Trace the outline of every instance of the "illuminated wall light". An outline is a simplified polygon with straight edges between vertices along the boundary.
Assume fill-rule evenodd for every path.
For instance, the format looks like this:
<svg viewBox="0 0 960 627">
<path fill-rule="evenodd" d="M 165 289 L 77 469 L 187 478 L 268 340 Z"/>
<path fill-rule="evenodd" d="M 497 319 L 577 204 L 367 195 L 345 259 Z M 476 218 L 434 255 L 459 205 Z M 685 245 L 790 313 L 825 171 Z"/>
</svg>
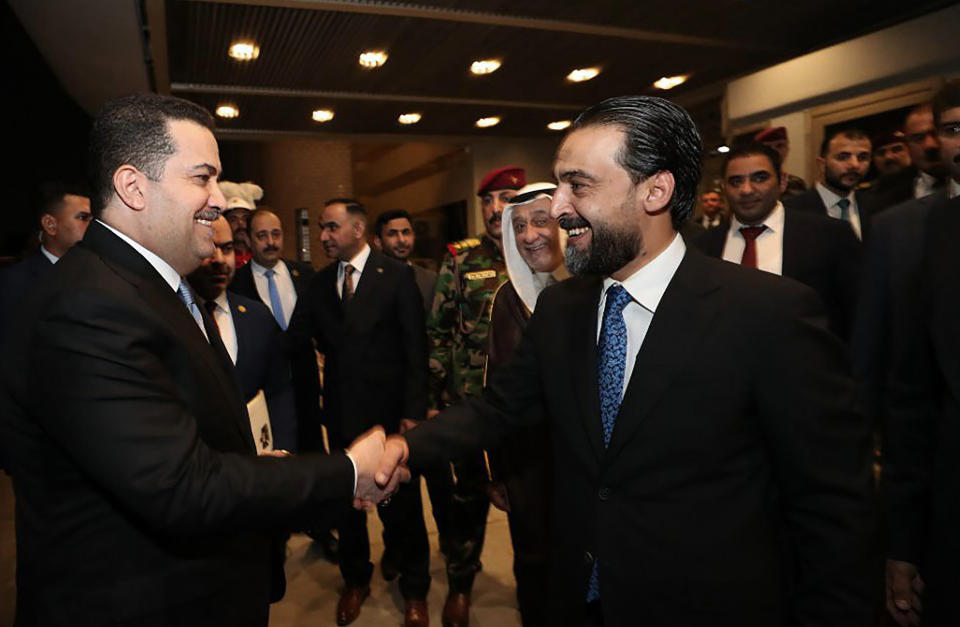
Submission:
<svg viewBox="0 0 960 627">
<path fill-rule="evenodd" d="M 401 114 L 398 118 L 398 123 L 408 125 L 418 123 L 422 117 L 420 113 L 407 113 Z"/>
<path fill-rule="evenodd" d="M 386 62 L 388 58 L 388 54 L 383 51 L 368 51 L 360 54 L 359 61 L 360 65 L 366 68 L 377 68 L 383 66 Z"/>
<path fill-rule="evenodd" d="M 257 59 L 260 53 L 260 47 L 253 42 L 249 41 L 239 41 L 232 43 L 228 51 L 229 56 L 239 61 L 248 61 Z"/>
<path fill-rule="evenodd" d="M 237 118 L 239 115 L 239 110 L 236 106 L 227 104 L 223 104 L 218 106 L 216 110 L 216 115 L 219 117 L 229 119 Z"/>
<path fill-rule="evenodd" d="M 567 76 L 567 80 L 574 82 L 581 82 L 590 80 L 596 77 L 600 73 L 600 69 L 596 67 L 589 68 L 575 69 Z"/>
<path fill-rule="evenodd" d="M 724 154 L 730 152 L 731 148 L 726 145 L 721 145 L 715 150 L 719 153 Z"/>
<path fill-rule="evenodd" d="M 653 83 L 653 86 L 662 90 L 669 90 L 683 83 L 688 79 L 688 75 L 677 75 L 679 76 L 663 77 Z"/>
<path fill-rule="evenodd" d="M 481 128 L 485 128 L 494 126 L 500 123 L 501 119 L 495 116 L 491 117 L 481 118 L 476 121 L 475 125 Z"/>
<path fill-rule="evenodd" d="M 563 120 L 561 121 L 555 121 L 548 124 L 547 127 L 549 130 L 558 131 L 568 128 L 571 124 L 571 120 Z"/>
<path fill-rule="evenodd" d="M 327 109 L 317 109 L 312 112 L 312 119 L 317 122 L 328 122 L 334 118 L 334 111 Z"/>
<path fill-rule="evenodd" d="M 493 73 L 501 67 L 501 62 L 496 59 L 488 59 L 486 60 L 479 60 L 472 63 L 470 69 L 471 72 L 476 75 L 484 75 Z"/>
</svg>

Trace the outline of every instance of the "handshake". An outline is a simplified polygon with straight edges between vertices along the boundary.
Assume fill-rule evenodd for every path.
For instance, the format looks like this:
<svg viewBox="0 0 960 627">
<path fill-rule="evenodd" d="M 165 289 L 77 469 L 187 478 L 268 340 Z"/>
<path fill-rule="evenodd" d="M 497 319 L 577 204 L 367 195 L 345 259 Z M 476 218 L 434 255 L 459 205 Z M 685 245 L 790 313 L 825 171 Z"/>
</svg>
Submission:
<svg viewBox="0 0 960 627">
<path fill-rule="evenodd" d="M 358 509 L 372 510 L 377 504 L 387 502 L 392 494 L 397 490 L 400 482 L 408 482 L 412 475 L 406 465 L 409 453 L 405 439 L 399 435 L 386 436 L 383 428 L 378 426 L 368 431 L 356 439 L 345 452 L 353 460 L 356 470 L 356 486 L 353 502 L 354 507 Z"/>
</svg>

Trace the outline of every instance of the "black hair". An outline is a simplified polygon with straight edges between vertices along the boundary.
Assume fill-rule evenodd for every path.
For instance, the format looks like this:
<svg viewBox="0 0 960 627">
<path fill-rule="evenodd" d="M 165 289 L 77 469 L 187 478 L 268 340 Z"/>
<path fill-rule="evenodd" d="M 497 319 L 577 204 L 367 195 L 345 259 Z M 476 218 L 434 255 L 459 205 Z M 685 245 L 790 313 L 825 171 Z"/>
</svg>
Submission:
<svg viewBox="0 0 960 627">
<path fill-rule="evenodd" d="M 367 211 L 364 205 L 355 199 L 343 197 L 345 198 L 331 198 L 324 203 L 325 207 L 334 204 L 344 204 L 346 209 L 347 213 L 367 219 Z"/>
<path fill-rule="evenodd" d="M 36 200 L 36 214 L 38 221 L 45 213 L 57 217 L 62 209 L 65 195 L 72 195 L 90 198 L 90 191 L 85 184 L 73 181 L 48 181 L 40 184 Z"/>
<path fill-rule="evenodd" d="M 190 120 L 212 131 L 216 125 L 209 112 L 198 105 L 176 97 L 154 94 L 139 94 L 124 97 L 108 102 L 101 108 L 93 122 L 90 136 L 88 162 L 93 193 L 91 203 L 93 215 L 98 218 L 113 195 L 113 176 L 117 169 L 126 164 L 134 166 L 152 180 L 159 180 L 167 160 L 177 151 L 168 129 L 168 120 Z"/>
<path fill-rule="evenodd" d="M 674 227 L 678 228 L 690 215 L 695 205 L 701 173 L 702 142 L 698 129 L 685 109 L 665 99 L 649 96 L 622 96 L 608 99 L 583 111 L 572 124 L 570 132 L 593 125 L 608 125 L 620 127 L 624 133 L 624 141 L 616 159 L 636 184 L 661 171 L 668 171 L 674 176 L 675 186 L 669 206 Z"/>
<path fill-rule="evenodd" d="M 251 212 L 247 219 L 246 226 L 246 230 L 249 236 L 253 238 L 253 224 L 255 220 L 259 215 L 270 214 L 279 217 L 275 212 L 267 207 L 259 207 Z M 282 220 L 281 222 L 281 229 L 282 227 Z"/>
<path fill-rule="evenodd" d="M 752 141 L 735 147 L 729 152 L 725 156 L 722 163 L 721 170 L 722 176 L 726 178 L 728 167 L 731 161 L 738 158 L 761 155 L 768 158 L 779 183 L 781 176 L 781 170 L 782 166 L 781 159 L 779 152 L 764 143 Z"/>
<path fill-rule="evenodd" d="M 841 136 L 851 140 L 866 140 L 870 142 L 870 138 L 863 130 L 856 128 L 840 128 L 825 134 L 820 147 L 820 157 L 827 157 L 830 142 L 836 137 Z"/>
<path fill-rule="evenodd" d="M 382 229 L 391 221 L 397 219 L 405 219 L 409 221 L 412 227 L 413 222 L 411 216 L 406 210 L 400 209 L 393 209 L 380 214 L 377 219 L 375 225 L 375 232 L 378 238 L 382 236 Z"/>
<path fill-rule="evenodd" d="M 942 114 L 949 109 L 960 107 L 960 79 L 951 79 L 946 82 L 933 99 L 932 103 L 932 107 L 935 124 L 939 125 Z"/>
</svg>

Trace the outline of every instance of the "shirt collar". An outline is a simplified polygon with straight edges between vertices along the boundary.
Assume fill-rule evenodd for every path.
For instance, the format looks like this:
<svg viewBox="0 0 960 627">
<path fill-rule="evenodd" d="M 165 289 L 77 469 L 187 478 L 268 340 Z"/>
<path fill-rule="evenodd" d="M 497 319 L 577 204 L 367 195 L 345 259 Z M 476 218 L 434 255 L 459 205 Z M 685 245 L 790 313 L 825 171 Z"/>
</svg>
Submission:
<svg viewBox="0 0 960 627">
<path fill-rule="evenodd" d="M 60 258 L 47 250 L 41 243 L 40 248 L 41 253 L 49 260 L 51 264 L 56 264 Z"/>
<path fill-rule="evenodd" d="M 157 255 L 126 235 L 110 225 L 98 219 L 97 221 L 132 247 L 145 258 L 148 263 L 153 267 L 170 286 L 172 290 L 177 291 L 178 290 L 182 279 L 175 269 Z"/>
<path fill-rule="evenodd" d="M 354 269 L 355 274 L 362 274 L 365 265 L 370 255 L 370 246 L 365 243 L 359 252 L 347 262 L 341 261 L 339 270 L 342 272 L 346 264 L 349 263 Z"/>
<path fill-rule="evenodd" d="M 960 181 L 959 181 L 951 177 L 949 187 L 949 199 L 957 198 L 960 194 Z"/>
<path fill-rule="evenodd" d="M 252 272 L 266 277 L 266 273 L 272 268 L 266 268 L 255 261 L 251 258 L 250 263 Z M 276 275 L 281 276 L 288 274 L 285 262 L 280 258 L 271 270 L 275 271 Z"/>
<path fill-rule="evenodd" d="M 621 283 L 626 290 L 635 301 L 649 311 L 655 313 L 660 301 L 682 260 L 685 254 L 686 247 L 681 236 L 677 233 L 670 245 L 652 260 L 642 267 Z M 604 296 L 609 287 L 619 282 L 608 276 L 603 282 L 603 290 Z"/>
<path fill-rule="evenodd" d="M 782 204 L 779 200 L 776 205 L 766 218 L 762 223 L 768 229 L 773 232 L 782 232 L 784 228 L 785 216 L 785 211 Z M 736 215 L 731 213 L 731 231 L 738 234 L 742 237 L 739 228 L 751 225 L 745 225 L 736 218 Z"/>
<path fill-rule="evenodd" d="M 840 196 L 818 181 L 816 184 L 816 188 L 827 208 L 833 208 L 841 198 L 846 198 L 851 201 L 851 205 L 855 205 L 855 193 L 853 189 L 845 196 Z"/>
</svg>

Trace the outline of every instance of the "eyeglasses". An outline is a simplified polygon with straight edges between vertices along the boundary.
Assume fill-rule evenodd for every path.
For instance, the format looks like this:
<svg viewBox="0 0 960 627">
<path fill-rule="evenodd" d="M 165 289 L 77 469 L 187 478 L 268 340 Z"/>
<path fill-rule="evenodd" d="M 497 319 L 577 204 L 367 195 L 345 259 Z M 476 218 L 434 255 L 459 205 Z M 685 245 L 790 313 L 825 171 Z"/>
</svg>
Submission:
<svg viewBox="0 0 960 627">
<path fill-rule="evenodd" d="M 960 121 L 944 122 L 939 127 L 938 132 L 941 137 L 950 138 L 954 138 L 960 136 Z"/>
</svg>

